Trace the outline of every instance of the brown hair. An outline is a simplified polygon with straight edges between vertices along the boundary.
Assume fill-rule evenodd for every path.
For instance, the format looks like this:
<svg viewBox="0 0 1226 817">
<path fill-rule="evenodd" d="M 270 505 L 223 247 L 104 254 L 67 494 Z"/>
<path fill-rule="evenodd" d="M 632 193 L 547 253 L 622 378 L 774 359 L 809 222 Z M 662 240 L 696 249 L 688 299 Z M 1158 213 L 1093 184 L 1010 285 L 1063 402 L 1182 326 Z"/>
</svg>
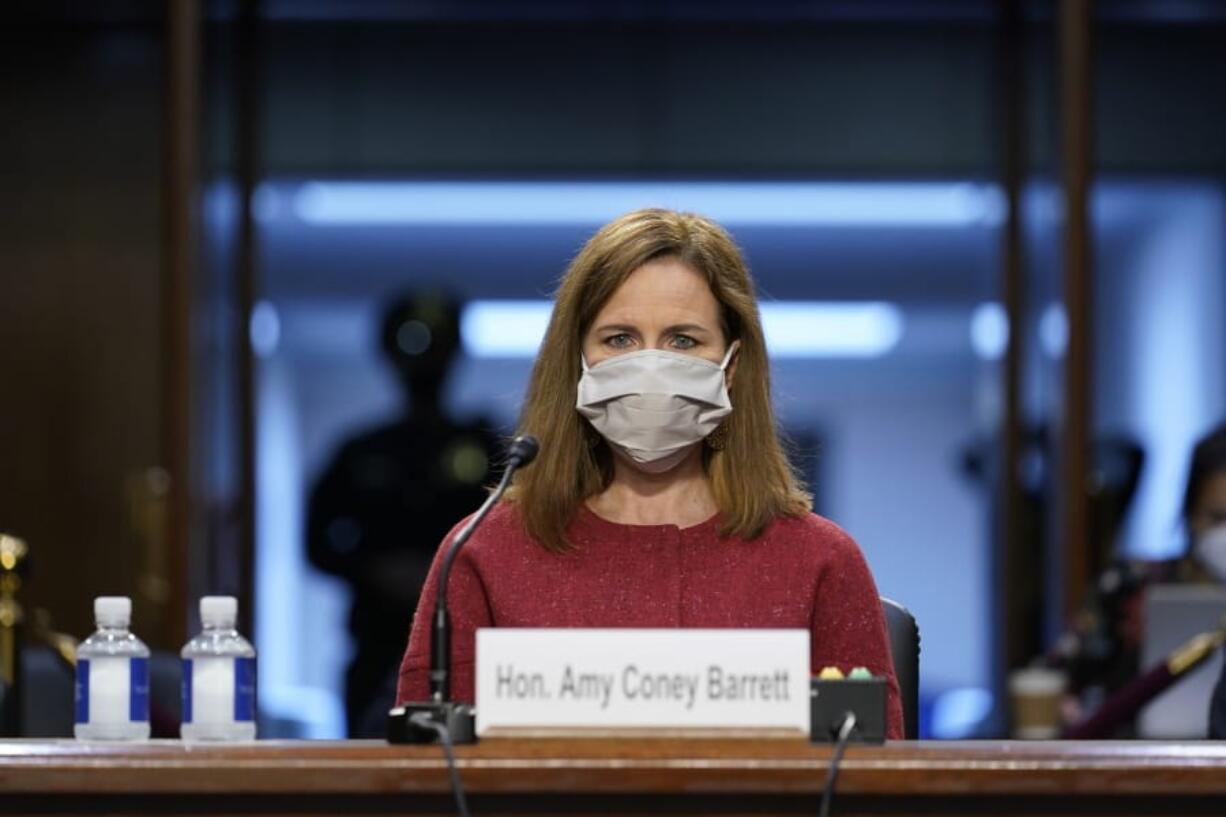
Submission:
<svg viewBox="0 0 1226 817">
<path fill-rule="evenodd" d="M 1226 470 L 1226 422 L 1214 429 L 1198 441 L 1193 450 L 1181 511 L 1183 523 L 1188 527 L 1195 513 L 1206 483 L 1216 474 Z"/>
<path fill-rule="evenodd" d="M 582 339 L 601 308 L 632 272 L 655 258 L 674 257 L 704 275 L 719 305 L 726 343 L 740 339 L 737 368 L 730 389 L 734 410 L 723 423 L 726 441 L 721 451 L 704 448 L 704 464 L 721 517 L 720 535 L 756 539 L 775 516 L 807 514 L 812 504 L 783 452 L 771 405 L 768 360 L 752 280 L 734 241 L 720 226 L 700 216 L 660 209 L 646 209 L 627 213 L 601 228 L 577 254 L 560 282 L 550 322 L 533 369 L 520 421 L 520 433 L 536 435 L 541 451 L 532 466 L 516 474 L 509 497 L 516 502 L 526 531 L 547 549 L 558 552 L 570 547 L 564 533 L 582 501 L 605 490 L 612 477 L 612 458 L 607 446 L 575 408 Z"/>
</svg>

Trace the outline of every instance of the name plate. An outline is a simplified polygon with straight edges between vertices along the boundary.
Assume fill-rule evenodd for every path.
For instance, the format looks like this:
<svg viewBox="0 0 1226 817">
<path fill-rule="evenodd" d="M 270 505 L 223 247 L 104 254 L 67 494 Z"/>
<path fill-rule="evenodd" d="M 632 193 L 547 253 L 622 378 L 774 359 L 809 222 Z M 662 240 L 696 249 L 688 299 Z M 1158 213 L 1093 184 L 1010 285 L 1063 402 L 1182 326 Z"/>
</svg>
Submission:
<svg viewBox="0 0 1226 817">
<path fill-rule="evenodd" d="M 476 730 L 479 736 L 501 731 L 621 728 L 709 728 L 794 729 L 807 735 L 809 727 L 809 634 L 808 630 L 684 629 L 542 629 L 486 628 L 476 632 Z"/>
</svg>

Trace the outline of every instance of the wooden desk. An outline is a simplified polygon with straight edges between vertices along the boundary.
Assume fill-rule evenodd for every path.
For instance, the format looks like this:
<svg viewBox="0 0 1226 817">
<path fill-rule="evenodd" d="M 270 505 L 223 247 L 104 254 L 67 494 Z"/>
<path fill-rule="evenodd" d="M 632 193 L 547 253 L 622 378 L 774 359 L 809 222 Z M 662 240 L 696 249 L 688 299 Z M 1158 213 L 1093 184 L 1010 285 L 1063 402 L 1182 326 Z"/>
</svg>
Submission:
<svg viewBox="0 0 1226 817">
<path fill-rule="evenodd" d="M 0 741 L 0 812 L 42 814 L 455 814 L 443 757 L 439 747 L 394 747 L 378 742 L 271 742 L 226 746 L 187 746 L 170 740 L 124 746 L 63 742 Z M 844 759 L 833 810 L 837 814 L 1226 814 L 1226 743 L 1086 742 L 909 742 L 876 747 L 850 747 Z M 499 739 L 457 749 L 474 817 L 498 814 L 711 814 L 816 813 L 830 749 L 791 739 Z"/>
</svg>

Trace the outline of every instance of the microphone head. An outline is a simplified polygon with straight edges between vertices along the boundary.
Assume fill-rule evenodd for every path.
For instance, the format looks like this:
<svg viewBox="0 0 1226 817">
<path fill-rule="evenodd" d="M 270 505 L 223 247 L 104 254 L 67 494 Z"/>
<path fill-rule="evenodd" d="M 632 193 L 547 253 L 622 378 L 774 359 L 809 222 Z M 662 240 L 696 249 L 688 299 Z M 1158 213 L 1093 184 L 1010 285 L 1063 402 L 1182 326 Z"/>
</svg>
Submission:
<svg viewBox="0 0 1226 817">
<path fill-rule="evenodd" d="M 536 438 L 530 435 L 522 435 L 515 438 L 507 448 L 508 463 L 520 467 L 526 466 L 533 461 L 539 451 L 539 444 Z"/>
</svg>

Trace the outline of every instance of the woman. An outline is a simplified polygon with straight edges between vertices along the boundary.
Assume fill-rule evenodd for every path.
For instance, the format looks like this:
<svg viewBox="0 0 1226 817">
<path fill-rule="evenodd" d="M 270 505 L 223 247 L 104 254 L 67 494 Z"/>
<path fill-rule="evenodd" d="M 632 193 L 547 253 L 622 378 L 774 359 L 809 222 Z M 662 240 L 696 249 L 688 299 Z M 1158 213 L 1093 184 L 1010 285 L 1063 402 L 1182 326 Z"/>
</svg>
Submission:
<svg viewBox="0 0 1226 817">
<path fill-rule="evenodd" d="M 517 474 L 507 500 L 493 510 L 456 560 L 447 593 L 453 625 L 453 691 L 459 700 L 473 700 L 474 630 L 480 627 L 703 627 L 805 628 L 811 632 L 811 668 L 863 666 L 888 678 L 887 735 L 902 738 L 902 715 L 879 599 L 867 566 L 854 540 L 832 523 L 809 512 L 812 504 L 783 455 L 771 409 L 767 355 L 751 279 L 729 234 L 700 216 L 653 209 L 628 213 L 602 228 L 580 251 L 561 282 L 550 323 L 532 374 L 519 429 L 540 439 L 540 453 L 532 466 Z M 427 699 L 430 628 L 438 558 L 418 607 L 399 679 L 398 701 Z"/>
<path fill-rule="evenodd" d="M 1159 561 L 1116 561 L 1109 566 L 1096 580 L 1087 602 L 1074 620 L 1073 628 L 1060 638 L 1047 657 L 1048 662 L 1070 672 L 1074 694 L 1062 702 L 1064 725 L 1074 734 L 1099 713 L 1085 711 L 1079 700 L 1108 700 L 1102 711 L 1118 711 L 1118 722 L 1100 727 L 1113 737 L 1134 737 L 1136 706 L 1120 706 L 1114 695 L 1127 695 L 1125 687 L 1151 668 L 1140 665 L 1147 599 L 1151 587 L 1178 584 L 1202 585 L 1226 582 L 1226 423 L 1199 440 L 1193 450 L 1180 510 L 1179 524 L 1189 546 L 1179 558 Z M 1209 732 L 1211 737 L 1226 738 L 1226 684 L 1220 679 L 1212 697 Z M 1139 704 L 1159 694 L 1160 688 Z"/>
<path fill-rule="evenodd" d="M 1183 517 L 1191 545 L 1189 556 L 1195 565 L 1186 571 L 1196 578 L 1222 583 L 1226 582 L 1226 424 L 1222 424 L 1199 441 L 1194 449 L 1183 504 Z M 1211 739 L 1226 739 L 1226 660 L 1211 698 L 1208 733 Z"/>
<path fill-rule="evenodd" d="M 1222 424 L 1199 441 L 1193 450 L 1182 508 L 1182 518 L 1191 548 L 1181 566 L 1181 580 L 1224 583 L 1226 579 L 1226 424 Z"/>
</svg>

